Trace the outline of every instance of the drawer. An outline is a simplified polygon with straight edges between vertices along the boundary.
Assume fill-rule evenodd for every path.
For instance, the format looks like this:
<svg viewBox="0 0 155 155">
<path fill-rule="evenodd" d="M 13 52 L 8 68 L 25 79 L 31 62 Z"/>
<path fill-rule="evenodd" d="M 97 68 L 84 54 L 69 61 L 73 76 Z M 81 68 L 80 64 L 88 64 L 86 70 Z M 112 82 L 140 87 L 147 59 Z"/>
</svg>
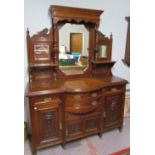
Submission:
<svg viewBox="0 0 155 155">
<path fill-rule="evenodd" d="M 102 95 L 101 90 L 97 90 L 99 91 L 95 91 L 87 93 L 79 93 L 67 94 L 66 97 L 66 101 L 74 101 L 89 100 L 93 100 L 98 98 L 101 97 L 101 93 Z"/>
<path fill-rule="evenodd" d="M 125 86 L 123 85 L 119 86 L 116 86 L 106 87 L 104 90 L 106 94 L 117 93 L 125 92 Z"/>
<path fill-rule="evenodd" d="M 61 102 L 60 97 L 57 95 L 42 95 L 44 96 L 39 96 L 30 98 L 30 103 L 34 104 L 35 105 L 44 104 L 53 103 L 57 102 L 55 103 Z"/>
<path fill-rule="evenodd" d="M 101 98 L 97 98 L 99 99 L 88 99 L 77 101 L 70 101 L 70 100 L 65 102 L 65 107 L 70 107 L 74 106 L 75 108 L 75 106 L 80 104 L 80 106 L 86 106 L 95 105 L 93 106 L 97 105 L 99 100 L 101 100 Z"/>
<path fill-rule="evenodd" d="M 65 121 L 71 121 L 78 120 L 82 120 L 92 117 L 100 116 L 101 117 L 102 112 L 101 108 L 96 108 L 95 110 L 89 113 L 83 114 L 79 114 L 67 112 L 65 112 Z"/>
<path fill-rule="evenodd" d="M 95 100 L 90 102 L 74 102 L 71 104 L 72 103 L 68 104 L 66 102 L 65 111 L 73 113 L 86 113 L 94 110 L 101 105 L 101 99 L 97 99 L 99 100 Z"/>
</svg>

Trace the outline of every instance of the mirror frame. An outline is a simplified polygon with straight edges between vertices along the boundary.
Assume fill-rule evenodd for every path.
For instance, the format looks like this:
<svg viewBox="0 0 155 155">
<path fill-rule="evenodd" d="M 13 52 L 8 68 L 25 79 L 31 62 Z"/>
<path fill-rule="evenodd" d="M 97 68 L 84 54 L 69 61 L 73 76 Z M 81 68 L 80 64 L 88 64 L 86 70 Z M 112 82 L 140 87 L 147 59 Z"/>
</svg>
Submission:
<svg viewBox="0 0 155 155">
<path fill-rule="evenodd" d="M 88 48 L 89 54 L 89 61 L 88 68 L 83 74 L 69 75 L 65 75 L 59 68 L 59 66 L 55 68 L 56 73 L 57 75 L 57 79 L 61 79 L 83 77 L 90 77 L 92 73 L 92 65 L 91 60 L 94 60 L 95 42 L 95 38 L 96 30 L 98 29 L 100 21 L 100 16 L 103 12 L 102 10 L 98 10 L 86 9 L 76 8 L 60 6 L 52 5 L 50 8 L 49 12 L 51 17 L 52 23 L 52 32 L 53 44 L 52 55 L 54 63 L 58 63 L 59 65 L 59 30 L 65 23 L 84 24 L 84 25 L 89 32 L 89 50 Z"/>
<path fill-rule="evenodd" d="M 96 50 L 95 59 L 98 60 L 105 60 L 110 61 L 111 59 L 112 48 L 112 44 L 113 38 L 111 33 L 110 38 L 107 37 L 99 31 L 97 31 L 96 34 Z M 107 54 L 106 55 L 108 56 L 104 57 L 99 57 L 99 46 L 102 46 L 103 45 L 107 46 L 106 50 Z"/>
</svg>

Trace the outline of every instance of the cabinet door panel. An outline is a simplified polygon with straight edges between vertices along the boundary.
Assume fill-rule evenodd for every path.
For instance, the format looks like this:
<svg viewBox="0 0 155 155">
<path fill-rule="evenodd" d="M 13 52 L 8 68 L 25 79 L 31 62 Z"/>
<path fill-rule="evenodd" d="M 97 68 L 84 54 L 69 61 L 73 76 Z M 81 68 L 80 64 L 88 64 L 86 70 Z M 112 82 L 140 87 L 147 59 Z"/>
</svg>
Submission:
<svg viewBox="0 0 155 155">
<path fill-rule="evenodd" d="M 105 116 L 104 123 L 105 127 L 111 127 L 121 123 L 122 117 L 122 110 L 124 105 L 124 101 L 123 96 L 122 94 L 119 95 L 118 93 L 117 95 L 113 94 L 114 95 L 105 96 Z"/>
<path fill-rule="evenodd" d="M 87 120 L 85 126 L 86 126 L 86 130 L 90 130 L 97 129 L 98 125 L 97 120 L 95 119 L 91 120 Z"/>
<path fill-rule="evenodd" d="M 60 118 L 60 111 L 59 106 L 45 108 L 44 106 L 38 106 L 40 107 L 36 107 L 35 112 L 36 127 L 37 135 L 37 143 L 40 144 L 46 143 L 49 142 L 59 141 L 61 139 L 60 126 L 59 128 Z"/>
<path fill-rule="evenodd" d="M 81 135 L 82 135 L 83 131 L 83 123 L 81 122 L 69 122 L 68 124 L 67 122 L 66 133 L 66 137 L 71 138 L 77 137 Z"/>
<path fill-rule="evenodd" d="M 99 132 L 101 127 L 101 122 L 100 124 L 101 119 L 100 121 L 101 115 L 100 117 L 90 118 L 85 121 L 85 132 L 88 133 L 95 132 Z"/>
</svg>

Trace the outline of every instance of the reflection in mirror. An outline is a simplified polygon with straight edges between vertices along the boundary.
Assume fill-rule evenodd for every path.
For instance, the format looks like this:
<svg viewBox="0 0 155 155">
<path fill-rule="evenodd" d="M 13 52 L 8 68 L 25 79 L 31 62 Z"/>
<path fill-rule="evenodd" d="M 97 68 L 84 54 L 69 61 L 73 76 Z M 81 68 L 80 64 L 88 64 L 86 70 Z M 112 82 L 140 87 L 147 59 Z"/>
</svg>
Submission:
<svg viewBox="0 0 155 155">
<path fill-rule="evenodd" d="M 107 57 L 107 46 L 106 45 L 102 45 L 100 46 L 99 47 L 99 53 L 98 57 L 100 58 L 104 58 Z"/>
<path fill-rule="evenodd" d="M 88 52 L 89 44 L 89 33 L 87 29 L 86 29 L 84 25 L 80 25 L 67 23 L 60 29 L 59 34 L 59 68 L 67 75 L 79 74 L 83 74 L 84 72 L 88 67 L 89 51 Z"/>
</svg>

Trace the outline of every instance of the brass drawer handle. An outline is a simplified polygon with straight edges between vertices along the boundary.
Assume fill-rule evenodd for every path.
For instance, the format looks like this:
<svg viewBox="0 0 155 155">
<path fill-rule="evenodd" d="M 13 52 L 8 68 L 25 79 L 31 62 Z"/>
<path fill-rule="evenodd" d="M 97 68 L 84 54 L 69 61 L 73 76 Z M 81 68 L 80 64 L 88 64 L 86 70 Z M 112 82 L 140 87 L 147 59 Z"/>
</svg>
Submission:
<svg viewBox="0 0 155 155">
<path fill-rule="evenodd" d="M 34 107 L 34 110 L 37 110 L 37 107 Z"/>
<path fill-rule="evenodd" d="M 45 97 L 44 102 L 48 103 L 46 102 L 51 102 L 53 100 L 50 98 L 46 98 Z"/>
<path fill-rule="evenodd" d="M 121 92 L 122 90 L 117 88 L 113 88 L 112 87 L 111 92 Z"/>
<path fill-rule="evenodd" d="M 75 94 L 74 99 L 78 100 L 82 98 L 81 97 L 80 95 L 76 95 Z"/>
<path fill-rule="evenodd" d="M 76 109 L 80 109 L 80 104 L 74 104 L 74 108 Z"/>
<path fill-rule="evenodd" d="M 93 93 L 92 96 L 93 97 L 97 97 L 99 95 L 97 93 Z"/>
<path fill-rule="evenodd" d="M 97 105 L 97 101 L 93 101 L 91 104 L 94 106 Z"/>
<path fill-rule="evenodd" d="M 112 92 L 116 92 L 117 90 L 117 88 L 112 88 L 111 90 Z"/>
</svg>

